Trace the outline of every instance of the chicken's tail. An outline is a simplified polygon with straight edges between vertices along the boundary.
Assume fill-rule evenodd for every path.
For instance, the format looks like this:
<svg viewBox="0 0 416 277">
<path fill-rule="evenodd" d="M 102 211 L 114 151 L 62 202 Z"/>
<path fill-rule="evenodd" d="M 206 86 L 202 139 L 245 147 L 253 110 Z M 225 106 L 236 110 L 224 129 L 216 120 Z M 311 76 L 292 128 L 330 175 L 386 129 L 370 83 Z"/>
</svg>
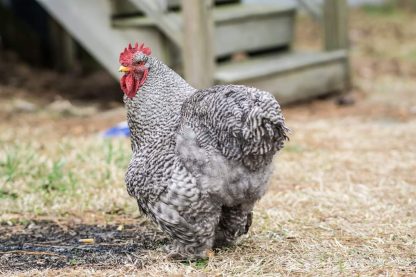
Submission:
<svg viewBox="0 0 416 277">
<path fill-rule="evenodd" d="M 284 118 L 279 105 L 274 99 L 269 99 L 272 97 L 260 97 L 253 107 L 248 113 L 244 123 L 242 133 L 244 141 L 242 146 L 243 158 L 243 163 L 250 169 L 254 170 L 271 161 L 273 155 L 283 147 L 284 141 L 288 140 L 288 135 L 289 130 L 285 125 Z"/>
</svg>

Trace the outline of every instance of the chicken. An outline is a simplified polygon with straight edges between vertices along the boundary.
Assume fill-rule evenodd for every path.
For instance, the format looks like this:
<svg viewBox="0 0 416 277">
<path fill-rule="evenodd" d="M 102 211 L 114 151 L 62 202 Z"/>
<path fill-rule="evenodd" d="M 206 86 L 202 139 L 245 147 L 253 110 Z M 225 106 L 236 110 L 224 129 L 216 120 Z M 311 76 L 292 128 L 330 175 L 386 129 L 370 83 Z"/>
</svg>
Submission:
<svg viewBox="0 0 416 277">
<path fill-rule="evenodd" d="M 219 85 L 198 91 L 167 66 L 151 55 L 151 48 L 136 44 L 133 48 L 130 44 L 120 55 L 120 71 L 124 73 L 120 81 L 127 113 L 128 124 L 131 131 L 132 156 L 125 179 L 129 195 L 136 198 L 140 210 L 158 224 L 162 230 L 172 238 L 172 244 L 166 247 L 170 257 L 182 259 L 205 258 L 210 249 L 231 244 L 240 236 L 247 233 L 252 222 L 252 211 L 254 205 L 265 193 L 272 170 L 272 158 L 283 147 L 284 141 L 288 138 L 283 116 L 279 104 L 269 93 L 253 88 L 240 85 Z"/>
</svg>

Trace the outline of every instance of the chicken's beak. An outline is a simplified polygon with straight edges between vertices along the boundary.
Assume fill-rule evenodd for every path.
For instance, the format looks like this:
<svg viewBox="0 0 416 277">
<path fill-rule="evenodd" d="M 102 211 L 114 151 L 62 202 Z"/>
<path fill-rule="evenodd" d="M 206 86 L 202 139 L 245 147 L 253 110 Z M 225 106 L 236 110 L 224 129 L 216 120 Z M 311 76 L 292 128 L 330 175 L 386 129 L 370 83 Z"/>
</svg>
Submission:
<svg viewBox="0 0 416 277">
<path fill-rule="evenodd" d="M 121 72 L 125 73 L 130 71 L 130 68 L 129 67 L 121 66 L 119 68 L 119 72 Z"/>
</svg>

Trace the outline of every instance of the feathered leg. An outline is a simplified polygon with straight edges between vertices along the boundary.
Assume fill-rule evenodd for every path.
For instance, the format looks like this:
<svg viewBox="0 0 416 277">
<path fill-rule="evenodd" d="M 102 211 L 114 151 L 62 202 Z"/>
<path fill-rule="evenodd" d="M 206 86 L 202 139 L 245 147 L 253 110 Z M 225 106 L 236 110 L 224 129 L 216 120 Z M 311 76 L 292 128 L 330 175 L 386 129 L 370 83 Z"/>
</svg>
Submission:
<svg viewBox="0 0 416 277">
<path fill-rule="evenodd" d="M 215 236 L 215 229 L 218 223 L 218 218 L 213 217 L 208 219 L 205 219 L 203 225 L 195 224 L 197 225 L 189 225 L 189 230 L 169 230 L 168 232 L 173 240 L 171 244 L 165 247 L 164 248 L 170 258 L 182 260 L 192 260 L 202 258 L 206 258 L 209 252 L 213 247 Z M 184 232 L 190 234 L 193 232 L 193 234 L 189 236 L 183 236 Z"/>
<path fill-rule="evenodd" d="M 164 248 L 170 258 L 182 260 L 192 260 L 207 257 L 208 253 L 213 247 L 216 228 L 218 224 L 221 212 L 220 208 L 218 208 L 212 205 L 207 201 L 202 201 L 197 204 L 206 206 L 204 208 L 192 209 L 188 210 L 192 213 L 181 216 L 170 206 L 165 206 L 161 208 L 161 212 L 153 214 L 155 220 L 161 228 L 163 230 L 172 238 L 172 243 Z"/>
<path fill-rule="evenodd" d="M 216 229 L 215 239 L 214 243 L 214 247 L 219 247 L 231 245 L 238 237 L 242 235 L 247 233 L 251 225 L 252 221 L 252 209 L 253 205 L 239 205 L 234 207 L 223 207 L 221 216 L 220 221 Z"/>
</svg>

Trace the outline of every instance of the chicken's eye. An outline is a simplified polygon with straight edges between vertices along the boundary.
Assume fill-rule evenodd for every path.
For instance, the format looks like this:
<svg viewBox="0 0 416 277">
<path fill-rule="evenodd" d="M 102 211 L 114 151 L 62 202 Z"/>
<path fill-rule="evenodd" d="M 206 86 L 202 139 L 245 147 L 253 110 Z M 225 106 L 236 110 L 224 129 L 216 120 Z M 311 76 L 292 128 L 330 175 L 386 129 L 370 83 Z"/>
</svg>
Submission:
<svg viewBox="0 0 416 277">
<path fill-rule="evenodd" d="M 143 61 L 138 61 L 133 64 L 137 65 L 142 66 L 146 63 Z"/>
</svg>

